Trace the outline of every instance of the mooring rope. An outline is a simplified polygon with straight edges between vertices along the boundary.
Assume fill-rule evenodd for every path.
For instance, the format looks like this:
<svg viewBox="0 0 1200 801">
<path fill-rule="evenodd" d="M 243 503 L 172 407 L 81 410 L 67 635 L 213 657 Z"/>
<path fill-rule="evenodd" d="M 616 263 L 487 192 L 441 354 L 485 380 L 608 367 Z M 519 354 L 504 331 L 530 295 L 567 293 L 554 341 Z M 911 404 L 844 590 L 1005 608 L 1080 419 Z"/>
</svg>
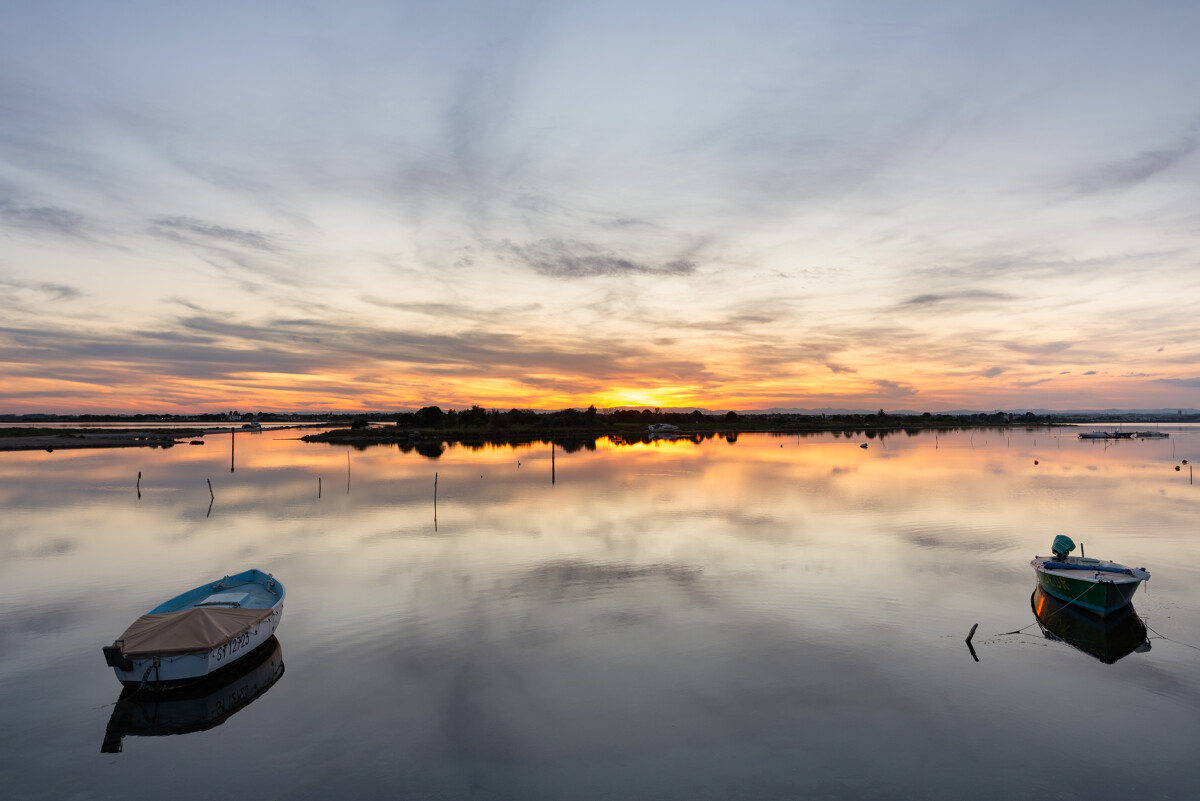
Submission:
<svg viewBox="0 0 1200 801">
<path fill-rule="evenodd" d="M 1161 639 L 1172 642 L 1174 643 L 1193 650 L 1200 651 L 1200 647 L 1179 641 L 1160 634 L 1156 631 L 1146 624 L 1147 629 Z M 1144 618 L 1142 623 L 1145 623 Z"/>
<path fill-rule="evenodd" d="M 1017 630 L 994 635 L 992 636 L 1005 636 L 1022 633 L 1026 629 L 1036 624 L 1044 628 L 1043 621 L 1035 612 L 1035 621 Z M 1063 611 L 1093 588 L 1089 586 L 1082 592 L 1070 601 L 1046 616 L 1046 620 L 1048 620 L 1058 613 Z M 1036 595 L 1037 587 L 1031 595 L 1031 607 L 1033 597 Z"/>
</svg>

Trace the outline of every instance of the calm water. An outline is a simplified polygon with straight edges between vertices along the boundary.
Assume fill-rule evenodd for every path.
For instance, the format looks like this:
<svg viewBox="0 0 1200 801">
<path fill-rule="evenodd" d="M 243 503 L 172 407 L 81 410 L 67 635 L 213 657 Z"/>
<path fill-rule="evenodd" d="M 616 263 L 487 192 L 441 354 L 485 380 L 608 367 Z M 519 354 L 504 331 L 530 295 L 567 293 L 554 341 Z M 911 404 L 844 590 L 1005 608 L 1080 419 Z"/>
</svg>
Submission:
<svg viewBox="0 0 1200 801">
<path fill-rule="evenodd" d="M 392 447 L 356 451 L 295 441 L 296 431 L 238 434 L 232 473 L 228 434 L 174 449 L 0 453 L 0 784 L 5 798 L 400 798 L 405 799 L 1194 798 L 1200 727 L 1200 652 L 1181 644 L 1200 645 L 1200 490 L 1181 461 L 1200 457 L 1200 430 L 1172 428 L 1170 440 L 1105 443 L 1076 440 L 1071 430 L 902 434 L 881 439 L 759 436 L 554 452 L 549 447 L 449 448 L 436 460 Z M 153 604 L 201 582 L 252 566 L 275 573 L 289 590 L 277 648 L 227 685 L 175 703 L 125 702 L 99 650 Z M 1032 555 L 1045 552 L 1057 532 L 1083 542 L 1087 553 L 1147 567 L 1154 577 L 1134 604 L 1151 629 L 1151 648 L 1108 664 L 1040 632 L 1031 611 Z M 974 622 L 976 663 L 963 641 Z"/>
</svg>

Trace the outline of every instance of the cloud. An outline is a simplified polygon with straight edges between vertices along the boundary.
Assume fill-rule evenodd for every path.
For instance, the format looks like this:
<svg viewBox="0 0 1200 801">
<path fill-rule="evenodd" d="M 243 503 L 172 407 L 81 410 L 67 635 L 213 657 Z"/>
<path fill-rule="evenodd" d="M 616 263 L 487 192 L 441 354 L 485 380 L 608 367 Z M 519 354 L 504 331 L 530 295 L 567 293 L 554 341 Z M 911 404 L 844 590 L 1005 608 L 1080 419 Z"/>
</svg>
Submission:
<svg viewBox="0 0 1200 801">
<path fill-rule="evenodd" d="M 36 284 L 34 288 L 48 295 L 52 301 L 65 300 L 81 297 L 83 293 L 79 290 L 73 287 L 61 284 L 45 282 L 44 283 Z"/>
<path fill-rule="evenodd" d="M 481 308 L 465 304 L 444 302 L 430 302 L 412 303 L 388 301 L 372 296 L 363 296 L 360 300 L 371 305 L 443 320 L 468 321 L 491 324 L 514 320 L 542 309 L 542 303 L 531 303 L 499 307 Z"/>
<path fill-rule="evenodd" d="M 151 233 L 177 241 L 189 241 L 189 237 L 199 237 L 201 241 L 209 243 L 216 242 L 236 245 L 262 251 L 276 252 L 280 250 L 273 238 L 260 232 L 223 226 L 188 217 L 176 216 L 162 216 L 151 220 Z"/>
<path fill-rule="evenodd" d="M 0 219 L 14 227 L 47 231 L 70 236 L 82 236 L 85 228 L 85 217 L 71 210 L 55 206 L 22 206 L 10 201 L 0 200 Z"/>
<path fill-rule="evenodd" d="M 0 307 L 11 309 L 18 309 L 25 305 L 28 299 L 19 297 L 17 293 L 31 293 L 42 296 L 47 300 L 51 302 L 70 300 L 83 297 L 84 293 L 78 288 L 63 284 L 51 282 L 30 282 L 11 279 L 0 279 L 0 289 L 8 288 L 9 292 L 0 293 Z"/>
<path fill-rule="evenodd" d="M 552 278 L 585 278 L 603 276 L 640 275 L 684 276 L 694 274 L 696 267 L 690 260 L 673 260 L 656 266 L 620 256 L 612 251 L 593 244 L 552 239 L 548 239 L 525 245 L 507 244 L 507 250 L 538 273 Z"/>
<path fill-rule="evenodd" d="M 1092 370 L 1083 373 L 1083 375 L 1096 375 L 1098 371 Z"/>
<path fill-rule="evenodd" d="M 1015 300 L 1016 296 L 1010 294 L 986 290 L 966 290 L 962 291 L 936 294 L 923 294 L 914 296 L 901 302 L 901 306 L 926 306 L 938 304 L 946 304 L 967 301 L 993 301 L 998 302 Z"/>
<path fill-rule="evenodd" d="M 348 366 L 384 376 L 383 387 L 399 374 L 414 383 L 428 385 L 433 380 L 499 379 L 531 388 L 561 391 L 573 387 L 582 393 L 594 392 L 597 384 L 624 382 L 650 376 L 656 382 L 701 384 L 715 380 L 703 361 L 664 355 L 650 345 L 614 341 L 592 342 L 571 332 L 544 335 L 497 332 L 481 328 L 451 334 L 403 328 L 386 328 L 352 318 L 274 318 L 246 321 L 194 313 L 150 330 L 100 332 L 53 325 L 0 327 L 0 360 L 25 366 L 10 371 L 13 378 L 52 373 L 58 380 L 104 386 L 159 383 L 164 379 L 209 383 L 244 382 L 261 389 L 267 386 L 258 374 L 288 375 L 294 381 L 310 376 L 345 376 Z M 13 385 L 4 395 L 11 398 L 17 390 Z"/>
<path fill-rule="evenodd" d="M 1061 353 L 1071 348 L 1075 343 L 1064 341 L 1057 341 L 1053 342 L 1041 343 L 1028 344 L 1030 343 L 1012 342 L 1004 343 L 1004 347 L 1022 353 L 1032 356 L 1047 356 Z"/>
<path fill-rule="evenodd" d="M 1198 143 L 1195 135 L 1187 135 L 1174 146 L 1160 149 L 1145 151 L 1130 159 L 1101 166 L 1079 180 L 1075 188 L 1078 194 L 1084 195 L 1128 188 L 1144 182 L 1156 175 L 1169 169 L 1193 154 L 1197 150 Z"/>
<path fill-rule="evenodd" d="M 1002 374 L 1007 371 L 1008 368 L 995 366 L 986 369 L 980 372 L 980 377 L 989 378 L 993 378 Z"/>
<path fill-rule="evenodd" d="M 1016 382 L 1015 386 L 1022 388 L 1028 388 L 1052 381 L 1050 378 L 1044 378 L 1033 380 Z"/>
<path fill-rule="evenodd" d="M 826 366 L 831 372 L 835 374 L 846 373 L 857 374 L 858 371 L 852 368 L 842 365 L 834 363 L 827 363 Z"/>
<path fill-rule="evenodd" d="M 1184 388 L 1200 388 L 1200 377 L 1177 379 L 1173 378 L 1164 378 L 1156 379 L 1156 382 Z"/>
<path fill-rule="evenodd" d="M 898 397 L 909 396 L 917 394 L 918 390 L 910 384 L 883 379 L 876 379 L 872 381 L 879 389 L 883 395 L 890 397 Z"/>
</svg>

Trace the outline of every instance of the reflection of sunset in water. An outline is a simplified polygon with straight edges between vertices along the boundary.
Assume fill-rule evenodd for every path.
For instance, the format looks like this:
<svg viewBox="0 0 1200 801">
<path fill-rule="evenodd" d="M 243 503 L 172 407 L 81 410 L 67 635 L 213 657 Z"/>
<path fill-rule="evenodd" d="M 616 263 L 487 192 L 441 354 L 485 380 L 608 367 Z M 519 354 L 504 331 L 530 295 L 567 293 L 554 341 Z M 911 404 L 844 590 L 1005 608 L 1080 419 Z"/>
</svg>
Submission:
<svg viewBox="0 0 1200 801">
<path fill-rule="evenodd" d="M 1030 624 L 1031 558 L 1065 532 L 1095 555 L 1150 567 L 1155 579 L 1136 598 L 1137 609 L 1181 642 L 1200 642 L 1200 546 L 1193 537 L 1200 492 L 1176 467 L 1200 438 L 1184 430 L 1169 440 L 1098 445 L 1076 439 L 1074 430 L 981 430 L 874 436 L 741 434 L 735 438 L 542 441 L 515 446 L 421 442 L 428 455 L 393 445 L 358 449 L 299 441 L 297 430 L 236 435 L 233 473 L 228 433 L 172 448 L 9 453 L 0 456 L 0 601 L 13 643 L 0 664 L 0 703 L 26 717 L 24 683 L 42 684 L 30 697 L 51 697 L 43 665 L 60 664 L 68 679 L 63 702 L 86 709 L 112 701 L 111 671 L 105 671 L 97 648 L 157 601 L 199 581 L 251 566 L 275 573 L 288 585 L 288 616 L 278 635 L 289 653 L 289 679 L 221 729 L 230 749 L 244 747 L 237 724 L 308 732 L 316 721 L 368 753 L 399 735 L 413 752 L 462 770 L 428 732 L 445 731 L 464 695 L 490 723 L 472 722 L 472 731 L 503 723 L 516 744 L 543 759 L 616 760 L 627 746 L 650 754 L 684 730 L 705 732 L 713 747 L 749 760 L 762 737 L 782 754 L 800 742 L 824 764 L 844 766 L 846 750 L 805 733 L 853 727 L 857 743 L 881 749 L 902 745 L 914 770 L 931 770 L 949 754 L 974 759 L 949 732 L 971 725 L 992 743 L 1022 742 L 1028 699 L 1051 701 L 1059 672 L 1071 669 L 1075 688 L 1145 717 L 1137 758 L 1153 764 L 1155 732 L 1194 728 L 1195 665 L 1156 643 L 1151 660 L 1122 659 L 1118 669 L 1169 672 L 1169 686 L 1132 676 L 1128 687 L 1067 661 L 1078 652 L 1031 650 L 991 635 Z M 975 622 L 987 699 L 977 711 L 943 698 L 976 696 L 981 674 L 959 648 Z M 325 777 L 326 764 L 310 753 L 289 771 Z M 1094 742 L 1068 749 L 1075 764 L 1096 766 Z M 174 778 L 143 762 L 163 788 Z M 340 671 L 349 658 L 355 670 L 350 684 Z"/>
</svg>

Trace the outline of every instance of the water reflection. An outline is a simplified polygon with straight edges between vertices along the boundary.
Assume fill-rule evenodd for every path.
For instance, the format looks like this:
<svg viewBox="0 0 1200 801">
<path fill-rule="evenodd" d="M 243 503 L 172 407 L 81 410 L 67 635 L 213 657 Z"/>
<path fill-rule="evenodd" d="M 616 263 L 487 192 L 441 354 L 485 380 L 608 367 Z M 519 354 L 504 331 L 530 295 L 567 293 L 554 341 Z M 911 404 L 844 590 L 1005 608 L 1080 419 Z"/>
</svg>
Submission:
<svg viewBox="0 0 1200 801">
<path fill-rule="evenodd" d="M 1060 640 L 1106 664 L 1112 664 L 1134 652 L 1145 652 L 1150 650 L 1146 626 L 1130 604 L 1121 609 L 1102 617 L 1050 595 L 1038 585 L 1031 597 L 1031 606 L 1040 628 L 1048 640 Z"/>
<path fill-rule="evenodd" d="M 0 462 L 0 709 L 21 727 L 6 739 L 0 721 L 0 772 L 10 797 L 120 797 L 128 789 L 96 746 L 112 710 L 112 676 L 94 650 L 138 614 L 181 589 L 255 563 L 287 580 L 289 592 L 289 680 L 218 732 L 128 742 L 120 774 L 135 771 L 143 794 L 199 795 L 219 764 L 222 776 L 250 797 L 621 798 L 977 797 L 982 775 L 993 797 L 1103 797 L 1105 769 L 1125 757 L 1145 767 L 1143 794 L 1185 798 L 1192 778 L 1169 745 L 1200 738 L 1200 685 L 1194 652 L 1159 640 L 1152 658 L 1124 658 L 1114 668 L 1033 636 L 993 646 L 988 633 L 1029 626 L 1030 560 L 1058 532 L 1158 572 L 1137 609 L 1157 631 L 1180 642 L 1200 643 L 1200 540 L 1194 536 L 1200 492 L 1173 468 L 1200 449 L 1200 434 L 1103 449 L 1052 430 L 953 432 L 764 435 L 650 442 L 640 438 L 503 444 L 431 442 L 428 458 L 411 445 L 363 449 L 300 442 L 297 430 L 237 437 L 235 474 L 224 438 L 203 448 L 11 453 Z M 1060 780 L 1011 769 L 1042 760 L 1041 745 L 1027 738 L 1028 722 L 1059 698 L 1064 663 L 1078 691 L 1107 703 L 1078 711 L 1078 733 L 1055 747 L 1083 776 L 1064 793 Z M 122 705 L 109 738 L 165 731 L 177 715 L 161 705 Z M 975 621 L 990 652 L 981 666 L 961 657 L 962 637 Z M 225 700 L 175 731 L 211 726 L 237 702 Z M 1114 714 L 1131 722 L 1120 743 L 1103 724 Z"/>
<path fill-rule="evenodd" d="M 255 653 L 241 660 L 225 672 L 201 683 L 184 688 L 160 692 L 127 688 L 122 690 L 108 723 L 101 749 L 102 753 L 120 753 L 123 749 L 123 738 L 127 736 L 167 736 L 202 731 L 217 727 L 267 692 L 284 674 L 281 644 L 274 636 Z"/>
</svg>

